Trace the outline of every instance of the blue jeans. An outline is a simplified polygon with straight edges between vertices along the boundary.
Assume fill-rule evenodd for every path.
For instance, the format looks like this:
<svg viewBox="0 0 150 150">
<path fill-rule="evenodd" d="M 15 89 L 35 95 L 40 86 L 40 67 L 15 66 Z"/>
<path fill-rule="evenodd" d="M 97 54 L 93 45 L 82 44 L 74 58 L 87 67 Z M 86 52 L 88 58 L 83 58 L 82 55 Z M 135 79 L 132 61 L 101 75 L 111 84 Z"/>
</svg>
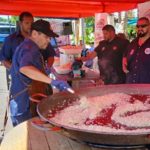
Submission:
<svg viewBox="0 0 150 150">
<path fill-rule="evenodd" d="M 31 118 L 32 116 L 30 112 L 30 111 L 31 110 L 27 111 L 26 112 L 22 114 L 17 116 L 12 116 L 11 114 L 11 118 L 13 126 L 15 126 Z"/>
</svg>

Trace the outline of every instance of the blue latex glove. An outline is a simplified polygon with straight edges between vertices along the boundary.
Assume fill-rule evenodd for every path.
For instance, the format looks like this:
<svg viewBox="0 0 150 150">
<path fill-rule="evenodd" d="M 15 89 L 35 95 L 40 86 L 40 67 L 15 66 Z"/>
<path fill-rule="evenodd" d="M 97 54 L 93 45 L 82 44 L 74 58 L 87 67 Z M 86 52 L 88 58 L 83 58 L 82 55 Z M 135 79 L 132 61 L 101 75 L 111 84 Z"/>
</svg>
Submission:
<svg viewBox="0 0 150 150">
<path fill-rule="evenodd" d="M 64 91 L 68 89 L 69 88 L 71 88 L 67 82 L 60 80 L 52 80 L 51 85 L 55 87 L 61 91 Z"/>
</svg>

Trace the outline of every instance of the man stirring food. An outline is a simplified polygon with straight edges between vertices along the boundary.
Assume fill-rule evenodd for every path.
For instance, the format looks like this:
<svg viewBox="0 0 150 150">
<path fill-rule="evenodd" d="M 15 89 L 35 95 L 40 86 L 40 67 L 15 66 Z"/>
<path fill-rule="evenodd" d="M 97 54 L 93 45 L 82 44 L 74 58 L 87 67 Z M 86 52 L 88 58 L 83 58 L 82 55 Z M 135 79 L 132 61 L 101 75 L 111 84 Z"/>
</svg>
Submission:
<svg viewBox="0 0 150 150">
<path fill-rule="evenodd" d="M 52 30 L 50 30 L 50 26 L 49 22 L 43 20 L 39 20 L 35 22 L 34 22 L 31 27 L 31 34 L 29 38 L 24 40 L 17 48 L 13 57 L 11 71 L 12 83 L 10 91 L 10 109 L 12 122 L 14 126 L 30 118 L 31 116 L 30 110 L 29 95 L 29 87 L 31 83 L 32 80 L 35 80 L 50 84 L 55 87 L 62 91 L 67 89 L 71 87 L 65 82 L 60 80 L 53 80 L 43 73 L 43 58 L 41 54 L 39 49 L 43 49 L 43 50 L 48 46 L 50 39 L 52 35 Z"/>
</svg>

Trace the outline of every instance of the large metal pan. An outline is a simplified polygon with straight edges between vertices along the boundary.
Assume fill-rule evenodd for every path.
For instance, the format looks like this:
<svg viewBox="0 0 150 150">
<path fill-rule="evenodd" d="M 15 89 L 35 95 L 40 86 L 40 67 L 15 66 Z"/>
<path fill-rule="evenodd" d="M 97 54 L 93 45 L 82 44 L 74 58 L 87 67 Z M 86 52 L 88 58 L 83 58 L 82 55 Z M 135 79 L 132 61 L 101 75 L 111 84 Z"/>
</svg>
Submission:
<svg viewBox="0 0 150 150">
<path fill-rule="evenodd" d="M 150 84 L 126 84 L 122 85 L 105 85 L 100 87 L 88 88 L 78 91 L 77 90 L 77 95 L 73 94 L 65 93 L 60 93 L 50 96 L 37 105 L 37 111 L 39 115 L 39 116 L 46 120 L 51 124 L 62 128 L 62 132 L 61 133 L 69 137 L 78 141 L 80 141 L 88 143 L 100 144 L 111 145 L 116 146 L 114 145 L 121 146 L 127 145 L 130 146 L 136 146 L 141 145 L 150 144 L 150 138 L 147 137 L 150 133 L 150 132 L 146 132 L 142 133 L 142 132 L 134 134 L 125 133 L 117 134 L 119 133 L 102 132 L 98 132 L 83 130 L 78 130 L 74 128 L 62 125 L 47 119 L 48 112 L 59 105 L 60 107 L 64 102 L 69 103 L 67 102 L 71 103 L 76 100 L 82 97 L 83 96 L 89 97 L 94 96 L 98 96 L 110 93 L 119 92 L 121 92 L 129 94 L 135 94 L 150 95 Z"/>
</svg>

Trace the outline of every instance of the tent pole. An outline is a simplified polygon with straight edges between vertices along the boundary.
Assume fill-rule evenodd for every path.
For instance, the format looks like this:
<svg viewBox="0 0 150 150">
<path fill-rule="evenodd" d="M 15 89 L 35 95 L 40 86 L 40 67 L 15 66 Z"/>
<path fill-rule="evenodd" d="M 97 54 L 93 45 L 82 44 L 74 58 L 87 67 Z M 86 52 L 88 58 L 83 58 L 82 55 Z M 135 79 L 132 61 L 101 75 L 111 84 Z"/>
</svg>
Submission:
<svg viewBox="0 0 150 150">
<path fill-rule="evenodd" d="M 80 32 L 79 30 L 80 43 L 79 44 L 82 45 L 83 50 L 85 47 L 85 36 L 84 38 L 85 32 L 85 26 L 84 28 L 85 24 L 84 26 L 85 23 L 84 18 L 80 18 L 80 22 L 79 20 L 80 24 L 79 22 L 80 26 L 79 28 Z M 81 43 L 82 43 L 83 44 L 81 44 Z"/>
<path fill-rule="evenodd" d="M 85 33 L 84 22 L 84 18 L 81 18 L 81 25 L 82 37 L 83 45 L 85 49 L 85 38 L 84 37 Z"/>
</svg>

